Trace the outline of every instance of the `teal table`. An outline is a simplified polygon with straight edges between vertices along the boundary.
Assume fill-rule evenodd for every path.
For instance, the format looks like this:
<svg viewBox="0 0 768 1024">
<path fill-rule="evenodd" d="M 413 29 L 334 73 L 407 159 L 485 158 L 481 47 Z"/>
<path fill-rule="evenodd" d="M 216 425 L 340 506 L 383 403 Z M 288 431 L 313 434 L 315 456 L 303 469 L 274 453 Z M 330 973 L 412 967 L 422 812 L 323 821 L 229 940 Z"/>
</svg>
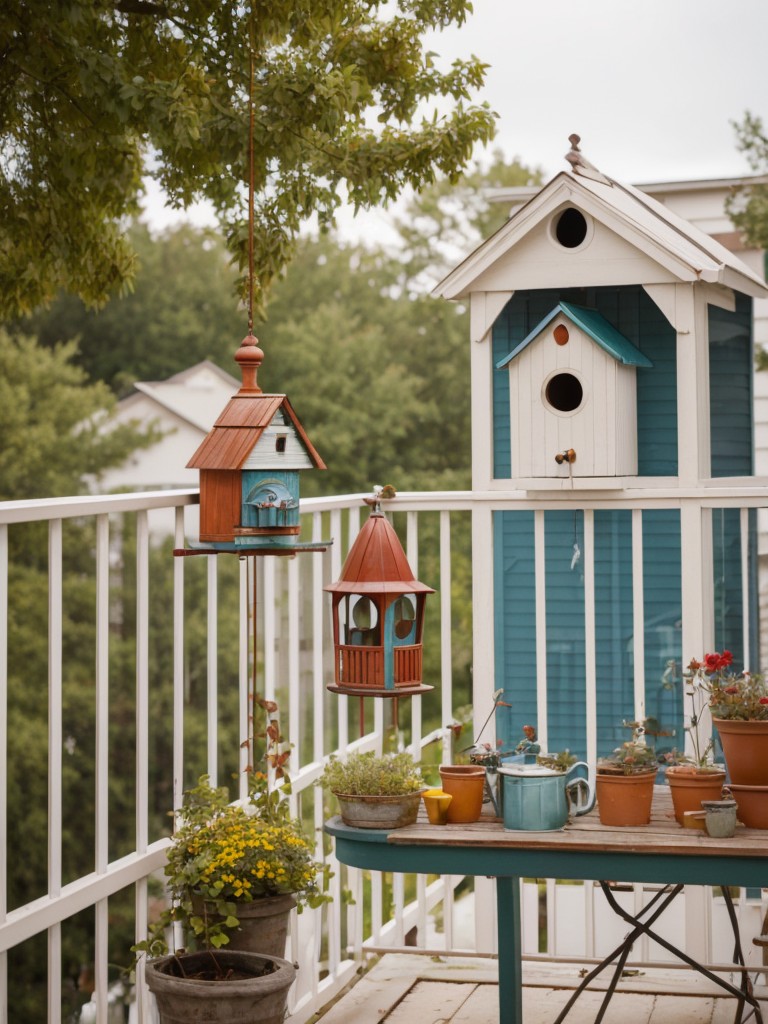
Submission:
<svg viewBox="0 0 768 1024">
<path fill-rule="evenodd" d="M 696 885 L 759 887 L 768 886 L 768 832 L 739 828 L 733 839 L 710 839 L 701 831 L 679 827 L 673 817 L 668 789 L 657 787 L 651 825 L 632 829 L 602 826 L 595 812 L 576 819 L 562 831 L 547 833 L 505 831 L 499 821 L 487 818 L 470 825 L 432 826 L 425 820 L 394 831 L 358 829 L 344 825 L 339 817 L 331 819 L 324 828 L 335 838 L 337 858 L 341 863 L 368 870 L 496 877 L 497 888 L 500 1024 L 523 1024 L 519 879 L 525 877 L 651 883 L 673 886 Z M 645 923 L 627 918 L 636 930 L 646 931 L 657 915 L 651 915 Z M 745 987 L 741 992 L 715 979 L 736 996 L 743 996 L 749 981 L 744 974 Z M 761 1020 L 750 996 L 745 996 L 753 1019 Z M 740 998 L 738 1021 L 744 1000 Z M 705 970 L 689 960 L 697 970 Z"/>
</svg>

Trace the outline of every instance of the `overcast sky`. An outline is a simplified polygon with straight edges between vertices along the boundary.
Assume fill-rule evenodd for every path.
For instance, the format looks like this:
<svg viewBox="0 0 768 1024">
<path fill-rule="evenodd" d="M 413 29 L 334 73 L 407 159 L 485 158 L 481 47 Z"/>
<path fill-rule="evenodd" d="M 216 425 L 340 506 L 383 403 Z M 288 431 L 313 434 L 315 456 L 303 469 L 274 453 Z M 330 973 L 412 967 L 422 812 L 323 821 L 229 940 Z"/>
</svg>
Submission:
<svg viewBox="0 0 768 1024">
<path fill-rule="evenodd" d="M 446 58 L 474 53 L 490 65 L 482 97 L 499 114 L 497 142 L 507 154 L 543 168 L 548 177 L 567 167 L 562 158 L 569 148 L 568 137 L 573 131 L 582 136 L 581 148 L 591 161 L 613 177 L 633 183 L 737 175 L 748 171 L 745 158 L 737 152 L 731 121 L 748 109 L 768 121 L 768 0 L 474 0 L 474 12 L 464 29 L 446 31 L 430 40 L 431 47 Z"/>
<path fill-rule="evenodd" d="M 507 155 L 544 171 L 545 179 L 564 169 L 569 134 L 579 133 L 583 153 L 608 175 L 631 184 L 749 174 L 746 158 L 737 151 L 731 120 L 740 119 L 746 109 L 768 121 L 768 0 L 523 0 L 474 0 L 474 12 L 465 26 L 430 36 L 427 44 L 447 62 L 474 53 L 489 65 L 485 87 L 477 98 L 488 102 L 499 115 L 496 143 Z M 160 227 L 167 221 L 158 198 L 151 201 L 151 220 Z"/>
</svg>

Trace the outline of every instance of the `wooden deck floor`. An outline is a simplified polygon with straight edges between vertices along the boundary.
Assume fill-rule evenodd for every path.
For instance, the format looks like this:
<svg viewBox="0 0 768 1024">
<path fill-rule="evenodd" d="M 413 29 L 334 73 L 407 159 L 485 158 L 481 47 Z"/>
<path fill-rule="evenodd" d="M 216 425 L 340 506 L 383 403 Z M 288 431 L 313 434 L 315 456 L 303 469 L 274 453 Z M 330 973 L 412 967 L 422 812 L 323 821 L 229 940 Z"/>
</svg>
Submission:
<svg viewBox="0 0 768 1024">
<path fill-rule="evenodd" d="M 320 1018 L 319 1024 L 494 1024 L 498 1021 L 498 994 L 495 961 L 480 959 L 449 959 L 437 961 L 421 956 L 387 954 Z M 621 982 L 621 991 L 616 993 L 604 1018 L 605 1024 L 733 1024 L 736 1008 L 735 1000 L 715 995 L 717 989 L 706 981 L 683 971 L 646 972 Z M 524 968 L 524 1024 L 552 1024 L 578 982 L 578 971 L 574 966 L 526 964 Z M 583 992 L 567 1018 L 567 1024 L 593 1024 L 603 997 L 600 990 Z M 768 996 L 763 1004 L 763 1015 L 768 1022 Z"/>
</svg>

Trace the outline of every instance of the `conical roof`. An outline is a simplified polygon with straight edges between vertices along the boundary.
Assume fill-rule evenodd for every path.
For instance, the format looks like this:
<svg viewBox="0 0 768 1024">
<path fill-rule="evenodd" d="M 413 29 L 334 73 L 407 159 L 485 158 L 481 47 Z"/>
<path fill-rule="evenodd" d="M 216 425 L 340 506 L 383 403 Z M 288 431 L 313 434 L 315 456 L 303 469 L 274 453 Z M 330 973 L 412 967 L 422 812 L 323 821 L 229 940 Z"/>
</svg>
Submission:
<svg viewBox="0 0 768 1024">
<path fill-rule="evenodd" d="M 365 523 L 348 554 L 338 581 L 325 587 L 328 592 L 361 594 L 384 593 L 434 593 L 433 589 L 415 579 L 395 530 L 383 514 L 379 512 L 373 512 Z"/>
</svg>

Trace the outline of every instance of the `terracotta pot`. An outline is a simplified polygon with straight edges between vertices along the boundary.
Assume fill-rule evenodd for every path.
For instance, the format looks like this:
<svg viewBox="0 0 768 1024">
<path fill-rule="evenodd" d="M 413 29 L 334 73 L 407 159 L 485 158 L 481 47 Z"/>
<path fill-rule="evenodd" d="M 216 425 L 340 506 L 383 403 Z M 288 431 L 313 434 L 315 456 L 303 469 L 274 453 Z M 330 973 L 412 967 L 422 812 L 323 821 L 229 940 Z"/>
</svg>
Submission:
<svg viewBox="0 0 768 1024">
<path fill-rule="evenodd" d="M 335 793 L 340 809 L 341 816 L 344 823 L 351 826 L 361 828 L 393 829 L 413 824 L 416 819 L 421 799 L 421 790 L 412 793 L 396 795 L 359 795 Z"/>
<path fill-rule="evenodd" d="M 292 964 L 282 959 L 243 952 L 216 950 L 184 954 L 148 961 L 146 967 L 146 981 L 156 998 L 161 1024 L 189 1024 L 195 1020 L 220 1024 L 282 1024 L 285 1014 L 288 990 L 295 977 L 296 970 Z M 215 978 L 215 966 L 220 974 L 232 973 L 232 977 L 222 981 Z"/>
<path fill-rule="evenodd" d="M 759 786 L 739 785 L 731 783 L 730 787 L 733 797 L 737 803 L 737 819 L 749 828 L 768 830 L 768 786 Z"/>
<path fill-rule="evenodd" d="M 260 897 L 250 902 L 236 902 L 236 915 L 240 923 L 239 928 L 227 931 L 229 938 L 227 949 L 261 954 L 276 957 L 284 957 L 290 920 L 290 914 L 297 904 L 293 896 L 288 894 Z M 221 921 L 221 916 L 216 914 L 212 904 L 193 897 L 193 907 L 198 915 L 208 911 L 212 922 Z"/>
<path fill-rule="evenodd" d="M 631 826 L 649 824 L 653 792 L 656 776 L 656 769 L 650 771 L 629 775 L 602 773 L 598 770 L 596 785 L 598 810 L 600 821 L 604 824 L 615 826 Z"/>
<path fill-rule="evenodd" d="M 747 721 L 713 718 L 713 723 L 719 734 L 730 779 L 734 784 L 746 786 L 768 786 L 768 720 Z"/>
<path fill-rule="evenodd" d="M 485 786 L 486 772 L 482 766 L 470 765 L 444 765 L 439 768 L 443 791 L 452 795 L 452 799 L 447 810 L 447 823 L 470 823 L 478 820 L 481 813 Z"/>
<path fill-rule="evenodd" d="M 675 816 L 678 823 L 682 825 L 685 811 L 702 811 L 702 801 L 716 801 L 720 799 L 722 788 L 725 782 L 725 770 L 704 771 L 692 766 L 672 766 L 666 769 L 666 778 L 670 788 Z"/>
</svg>

